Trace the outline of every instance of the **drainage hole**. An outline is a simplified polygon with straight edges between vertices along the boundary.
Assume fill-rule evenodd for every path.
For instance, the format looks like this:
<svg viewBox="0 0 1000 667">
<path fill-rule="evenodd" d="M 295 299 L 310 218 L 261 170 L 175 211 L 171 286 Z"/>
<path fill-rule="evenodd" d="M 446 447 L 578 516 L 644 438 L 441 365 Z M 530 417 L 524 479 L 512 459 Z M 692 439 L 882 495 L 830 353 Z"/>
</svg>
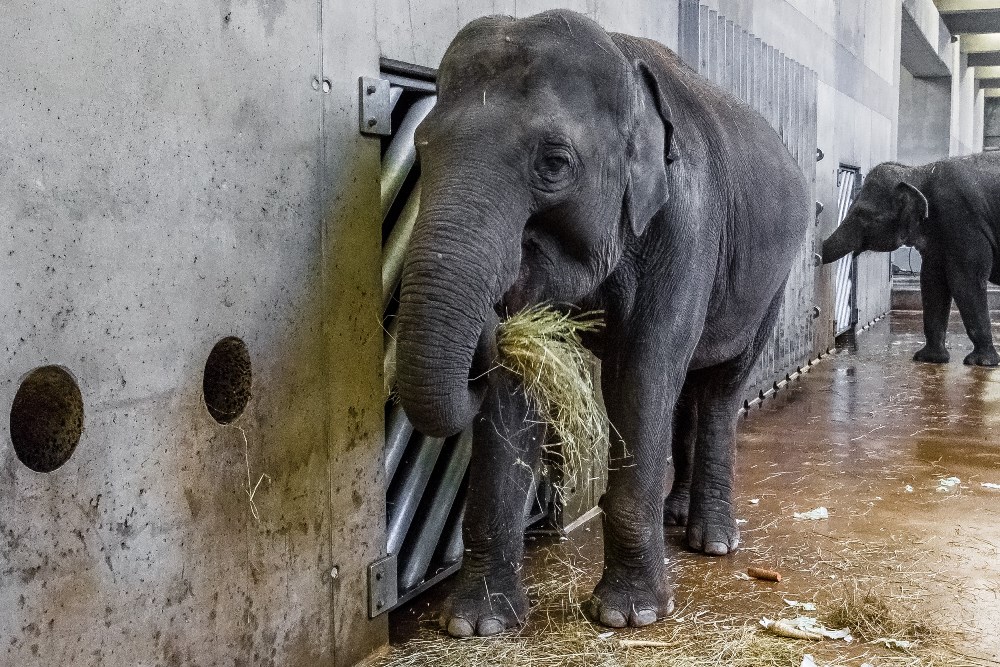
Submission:
<svg viewBox="0 0 1000 667">
<path fill-rule="evenodd" d="M 206 407 L 213 418 L 221 424 L 228 424 L 240 416 L 248 404 L 251 394 L 251 364 L 249 352 L 245 343 L 239 337 L 226 337 L 217 342 L 211 351 L 206 362 L 203 380 L 203 390 Z"/>
<path fill-rule="evenodd" d="M 68 461 L 79 442 L 83 429 L 84 407 L 80 390 L 76 382 L 69 372 L 58 366 L 50 365 L 34 369 L 25 377 L 15 395 L 10 414 L 10 433 L 15 452 L 19 460 L 33 471 L 44 473 L 52 472 Z"/>
</svg>

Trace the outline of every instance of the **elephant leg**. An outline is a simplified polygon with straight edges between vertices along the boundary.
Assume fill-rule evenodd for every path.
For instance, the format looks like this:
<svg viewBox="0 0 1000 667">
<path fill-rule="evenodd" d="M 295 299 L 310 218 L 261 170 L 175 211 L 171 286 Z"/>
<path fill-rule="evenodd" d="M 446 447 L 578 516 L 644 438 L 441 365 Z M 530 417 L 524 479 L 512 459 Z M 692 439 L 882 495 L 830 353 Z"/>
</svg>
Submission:
<svg viewBox="0 0 1000 667">
<path fill-rule="evenodd" d="M 466 551 L 462 567 L 452 586 L 452 590 L 441 615 L 441 624 L 453 636 L 492 635 L 523 623 L 528 609 L 528 602 L 521 579 L 525 501 L 534 488 L 534 474 L 544 430 L 520 383 L 504 369 L 496 369 L 490 375 L 490 386 L 481 411 L 474 424 L 474 440 L 463 532 Z"/>
<path fill-rule="evenodd" d="M 673 412 L 683 382 L 690 353 L 685 354 L 685 345 L 694 346 L 687 339 L 668 349 L 677 350 L 671 362 L 664 362 L 665 355 L 638 343 L 642 337 L 632 337 L 633 346 L 619 346 L 617 358 L 605 361 L 602 383 L 613 435 L 609 455 L 608 489 L 601 500 L 604 549 L 604 565 L 602 576 L 584 610 L 591 619 L 609 627 L 644 626 L 670 614 L 674 606 L 673 588 L 668 581 L 664 560 L 665 552 L 663 521 L 665 486 L 668 469 Z"/>
<path fill-rule="evenodd" d="M 952 296 L 942 262 L 932 257 L 927 257 L 921 267 L 920 284 L 921 288 L 925 345 L 913 355 L 914 361 L 930 363 L 948 363 L 950 356 L 945 345 Z"/>
<path fill-rule="evenodd" d="M 672 456 L 674 471 L 673 483 L 664 505 L 664 525 L 683 526 L 687 524 L 691 490 L 692 469 L 697 431 L 697 400 L 690 383 L 686 381 L 674 413 L 672 443 Z"/>
<path fill-rule="evenodd" d="M 733 511 L 732 496 L 735 478 L 735 433 L 737 414 L 747 375 L 757 357 L 755 352 L 732 362 L 693 373 L 689 381 L 697 384 L 697 435 L 692 475 L 690 507 L 687 525 L 687 544 L 692 549 L 710 555 L 727 555 L 738 547 L 740 534 Z"/>
<path fill-rule="evenodd" d="M 753 339 L 743 353 L 728 362 L 690 373 L 688 380 L 697 401 L 697 436 L 693 463 L 690 510 L 687 525 L 687 541 L 690 548 L 711 555 L 725 555 L 736 550 L 739 544 L 740 534 L 734 514 L 732 498 L 735 480 L 735 437 L 737 414 L 747 381 L 764 347 L 769 344 L 784 294 L 784 284 L 776 293 Z"/>
<path fill-rule="evenodd" d="M 989 247 L 985 248 L 966 248 L 963 256 L 957 261 L 953 262 L 948 273 L 948 281 L 968 335 L 975 349 L 964 358 L 965 365 L 992 366 L 1000 365 L 1000 358 L 994 346 L 987 299 L 987 282 L 992 266 Z"/>
</svg>

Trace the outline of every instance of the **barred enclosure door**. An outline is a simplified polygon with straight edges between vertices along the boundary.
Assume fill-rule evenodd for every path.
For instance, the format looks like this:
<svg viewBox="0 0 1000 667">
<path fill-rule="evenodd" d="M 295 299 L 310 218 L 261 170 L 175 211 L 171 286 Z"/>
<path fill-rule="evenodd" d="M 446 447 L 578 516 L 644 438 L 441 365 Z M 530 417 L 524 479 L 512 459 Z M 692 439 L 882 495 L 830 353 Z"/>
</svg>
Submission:
<svg viewBox="0 0 1000 667">
<path fill-rule="evenodd" d="M 837 261 L 835 273 L 835 337 L 851 330 L 858 322 L 857 296 L 857 259 L 852 253 Z M 842 166 L 838 172 L 838 225 L 844 220 L 860 186 L 860 173 L 857 168 Z"/>
</svg>

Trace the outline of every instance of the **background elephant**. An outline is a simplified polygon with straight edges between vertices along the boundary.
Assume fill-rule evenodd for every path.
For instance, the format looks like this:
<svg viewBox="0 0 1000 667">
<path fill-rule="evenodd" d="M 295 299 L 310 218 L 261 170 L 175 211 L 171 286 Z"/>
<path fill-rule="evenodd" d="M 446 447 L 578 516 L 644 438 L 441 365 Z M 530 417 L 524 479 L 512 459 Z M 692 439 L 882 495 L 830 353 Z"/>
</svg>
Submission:
<svg viewBox="0 0 1000 667">
<path fill-rule="evenodd" d="M 467 553 L 442 619 L 451 635 L 492 634 L 521 622 L 528 608 L 519 575 L 523 550 L 522 510 L 542 436 L 516 379 L 493 367 L 496 322 L 527 305 L 544 302 L 605 311 L 606 329 L 590 341 L 602 362 L 602 389 L 615 434 L 609 454 L 609 488 L 602 500 L 605 558 L 603 574 L 586 611 L 608 626 L 645 625 L 669 613 L 674 603 L 664 564 L 663 520 L 687 524 L 687 544 L 708 554 L 726 554 L 737 547 L 739 535 L 732 508 L 735 421 L 746 379 L 775 322 L 789 268 L 804 236 L 810 210 L 803 175 L 776 133 L 751 109 L 698 76 L 665 47 L 648 40 L 608 33 L 583 15 L 554 10 L 521 20 L 502 17 L 480 18 L 462 29 L 446 52 L 439 71 L 439 101 L 417 132 L 423 187 L 421 208 L 404 266 L 399 315 L 398 388 L 403 407 L 418 430 L 445 437 L 475 421 L 475 442 L 464 530 Z M 665 500 L 672 441 L 677 468 L 675 485 Z"/>
<path fill-rule="evenodd" d="M 823 244 L 823 263 L 830 263 L 850 253 L 858 254 L 865 251 L 890 252 L 904 245 L 914 245 L 923 258 L 920 276 L 926 345 L 914 354 L 915 361 L 941 363 L 950 361 L 945 341 L 951 303 L 954 298 L 974 349 L 964 359 L 965 365 L 996 366 L 1000 360 L 993 343 L 986 292 L 988 282 L 1000 283 L 1000 154 L 987 153 L 978 155 L 944 160 L 913 168 L 899 163 L 884 163 L 873 168 L 842 224 Z"/>
</svg>

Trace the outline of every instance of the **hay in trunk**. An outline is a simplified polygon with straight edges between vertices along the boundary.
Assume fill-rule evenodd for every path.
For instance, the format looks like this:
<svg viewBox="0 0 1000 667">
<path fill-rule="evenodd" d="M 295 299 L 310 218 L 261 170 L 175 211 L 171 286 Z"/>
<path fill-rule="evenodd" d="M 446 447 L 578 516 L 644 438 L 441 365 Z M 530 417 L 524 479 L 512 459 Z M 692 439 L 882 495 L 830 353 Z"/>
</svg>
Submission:
<svg viewBox="0 0 1000 667">
<path fill-rule="evenodd" d="M 590 461 L 603 461 L 608 443 L 608 422 L 597 395 L 595 383 L 595 358 L 582 344 L 580 333 L 598 331 L 603 325 L 601 313 L 593 312 L 572 316 L 544 304 L 522 310 L 502 323 L 497 334 L 499 363 L 520 378 L 530 399 L 534 402 L 541 418 L 549 427 L 548 450 L 561 462 L 564 476 L 560 491 L 565 497 L 584 481 L 582 477 Z"/>
</svg>

